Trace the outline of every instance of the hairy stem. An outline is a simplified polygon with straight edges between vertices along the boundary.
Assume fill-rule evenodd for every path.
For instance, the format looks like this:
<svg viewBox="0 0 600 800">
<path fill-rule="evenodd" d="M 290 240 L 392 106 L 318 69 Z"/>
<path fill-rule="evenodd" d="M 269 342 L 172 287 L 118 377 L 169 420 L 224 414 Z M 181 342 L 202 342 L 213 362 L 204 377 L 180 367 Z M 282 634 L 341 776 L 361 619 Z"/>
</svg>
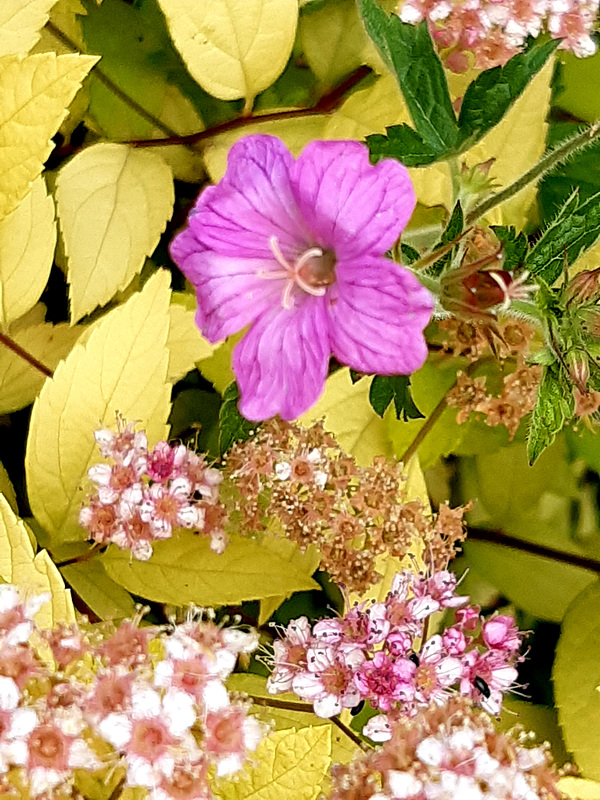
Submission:
<svg viewBox="0 0 600 800">
<path fill-rule="evenodd" d="M 247 114 L 196 133 L 182 136 L 170 135 L 166 138 L 138 140 L 131 140 L 124 143 L 137 147 L 148 147 L 174 145 L 186 145 L 191 146 L 220 134 L 264 122 L 285 120 L 315 115 L 324 115 L 332 112 L 340 105 L 348 92 L 373 71 L 368 66 L 361 66 L 340 84 L 322 97 L 313 106 L 258 114 Z"/>
<path fill-rule="evenodd" d="M 600 561 L 590 558 L 566 552 L 544 545 L 523 540 L 505 533 L 501 531 L 469 526 L 467 540 L 487 542 L 542 557 L 597 573 L 600 573 Z"/>
<path fill-rule="evenodd" d="M 491 210 L 504 202 L 553 169 L 575 152 L 588 146 L 600 136 L 600 120 L 586 129 L 545 154 L 540 160 L 523 175 L 504 189 L 488 197 L 475 206 L 467 216 L 465 222 L 467 226 L 472 224 Z"/>
<path fill-rule="evenodd" d="M 31 366 L 47 377 L 53 377 L 54 371 L 45 365 L 18 344 L 11 338 L 4 333 L 0 333 L 0 344 L 5 346 L 25 361 Z"/>
</svg>

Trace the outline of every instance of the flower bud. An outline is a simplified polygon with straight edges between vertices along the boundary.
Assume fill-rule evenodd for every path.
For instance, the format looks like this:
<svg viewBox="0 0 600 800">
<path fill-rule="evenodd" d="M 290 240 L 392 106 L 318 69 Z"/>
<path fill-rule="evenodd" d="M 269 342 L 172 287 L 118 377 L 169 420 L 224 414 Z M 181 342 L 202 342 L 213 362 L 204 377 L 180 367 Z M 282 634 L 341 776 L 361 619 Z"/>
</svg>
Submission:
<svg viewBox="0 0 600 800">
<path fill-rule="evenodd" d="M 600 267 L 593 270 L 584 270 L 573 277 L 567 288 L 567 292 L 568 302 L 586 303 L 598 300 L 600 297 Z"/>
</svg>

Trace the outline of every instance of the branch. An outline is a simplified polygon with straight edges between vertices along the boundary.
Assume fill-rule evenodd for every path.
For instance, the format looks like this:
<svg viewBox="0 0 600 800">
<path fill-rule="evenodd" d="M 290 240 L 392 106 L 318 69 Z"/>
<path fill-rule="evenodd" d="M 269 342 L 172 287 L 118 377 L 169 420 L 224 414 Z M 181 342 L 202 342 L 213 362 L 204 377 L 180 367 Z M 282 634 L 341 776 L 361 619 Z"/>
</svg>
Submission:
<svg viewBox="0 0 600 800">
<path fill-rule="evenodd" d="M 31 366 L 47 377 L 53 378 L 54 373 L 52 370 L 41 362 L 31 354 L 25 350 L 11 338 L 5 334 L 0 333 L 0 343 L 5 346 L 25 361 Z"/>
<path fill-rule="evenodd" d="M 149 112 L 126 93 L 106 75 L 102 68 L 96 65 L 94 68 L 94 76 L 102 83 L 116 96 L 144 119 L 156 127 L 169 137 L 173 137 L 178 136 L 176 132 Z M 67 47 L 75 52 L 81 52 L 81 47 L 52 22 L 48 20 L 46 27 L 53 35 Z"/>
<path fill-rule="evenodd" d="M 340 84 L 328 93 L 322 96 L 318 102 L 313 106 L 238 117 L 215 126 L 196 133 L 182 136 L 170 135 L 166 138 L 139 140 L 131 140 L 122 143 L 135 147 L 149 147 L 173 145 L 186 145 L 190 146 L 223 133 L 264 122 L 277 121 L 330 113 L 338 107 L 349 90 L 355 86 L 372 72 L 371 68 L 362 65 Z"/>
<path fill-rule="evenodd" d="M 314 709 L 312 704 L 290 701 L 277 700 L 265 697 L 255 696 L 256 695 L 248 695 L 253 704 L 265 707 L 270 707 L 307 713 L 314 714 Z M 338 716 L 334 716 L 329 720 L 359 747 L 363 750 L 370 750 L 371 748 L 351 729 L 344 724 Z"/>
<path fill-rule="evenodd" d="M 600 120 L 547 153 L 531 168 L 527 172 L 504 189 L 490 196 L 475 206 L 467 216 L 465 222 L 466 227 L 471 225 L 495 207 L 501 204 L 533 182 L 556 167 L 574 153 L 592 144 L 600 135 Z"/>
<path fill-rule="evenodd" d="M 467 539 L 491 543 L 553 560 L 600 574 L 600 561 L 566 552 L 544 545 L 527 541 L 507 534 L 501 531 L 469 526 Z"/>
</svg>

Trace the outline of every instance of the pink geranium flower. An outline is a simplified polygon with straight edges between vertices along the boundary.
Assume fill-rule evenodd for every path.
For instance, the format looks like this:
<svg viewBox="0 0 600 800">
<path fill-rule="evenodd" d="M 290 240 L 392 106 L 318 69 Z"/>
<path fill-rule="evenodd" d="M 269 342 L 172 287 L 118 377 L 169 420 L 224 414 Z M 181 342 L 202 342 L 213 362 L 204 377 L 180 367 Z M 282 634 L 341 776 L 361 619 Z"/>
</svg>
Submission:
<svg viewBox="0 0 600 800">
<path fill-rule="evenodd" d="M 408 222 L 415 204 L 415 194 L 407 170 L 398 162 L 390 159 L 371 166 L 366 146 L 357 142 L 311 142 L 296 161 L 278 138 L 254 134 L 235 143 L 229 154 L 227 173 L 219 184 L 203 191 L 189 217 L 187 228 L 175 238 L 170 249 L 173 259 L 196 288 L 198 300 L 197 325 L 210 342 L 216 342 L 250 326 L 245 338 L 234 349 L 233 368 L 241 391 L 240 410 L 249 420 L 261 420 L 278 414 L 285 419 L 295 419 L 317 400 L 324 387 L 331 353 L 341 363 L 361 372 L 383 374 L 410 374 L 422 365 L 428 353 L 422 332 L 431 315 L 434 301 L 412 273 L 384 257 Z"/>
</svg>

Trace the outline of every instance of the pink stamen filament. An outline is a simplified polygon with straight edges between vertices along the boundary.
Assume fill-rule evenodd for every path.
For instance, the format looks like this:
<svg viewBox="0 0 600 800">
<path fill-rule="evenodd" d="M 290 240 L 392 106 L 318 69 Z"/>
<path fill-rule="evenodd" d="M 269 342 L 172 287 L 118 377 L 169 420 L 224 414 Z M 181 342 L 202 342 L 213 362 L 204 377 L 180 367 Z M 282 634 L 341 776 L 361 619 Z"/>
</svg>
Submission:
<svg viewBox="0 0 600 800">
<path fill-rule="evenodd" d="M 276 236 L 272 236 L 268 241 L 276 261 L 285 269 L 272 271 L 261 270 L 258 274 L 263 279 L 286 279 L 287 283 L 284 289 L 282 299 L 282 307 L 289 310 L 293 307 L 292 293 L 294 285 L 298 285 L 303 291 L 312 296 L 321 297 L 325 295 L 327 286 L 312 286 L 303 279 L 300 274 L 301 270 L 311 258 L 318 258 L 323 256 L 323 250 L 318 247 L 312 247 L 303 252 L 299 258 L 291 265 L 282 252 Z"/>
</svg>

